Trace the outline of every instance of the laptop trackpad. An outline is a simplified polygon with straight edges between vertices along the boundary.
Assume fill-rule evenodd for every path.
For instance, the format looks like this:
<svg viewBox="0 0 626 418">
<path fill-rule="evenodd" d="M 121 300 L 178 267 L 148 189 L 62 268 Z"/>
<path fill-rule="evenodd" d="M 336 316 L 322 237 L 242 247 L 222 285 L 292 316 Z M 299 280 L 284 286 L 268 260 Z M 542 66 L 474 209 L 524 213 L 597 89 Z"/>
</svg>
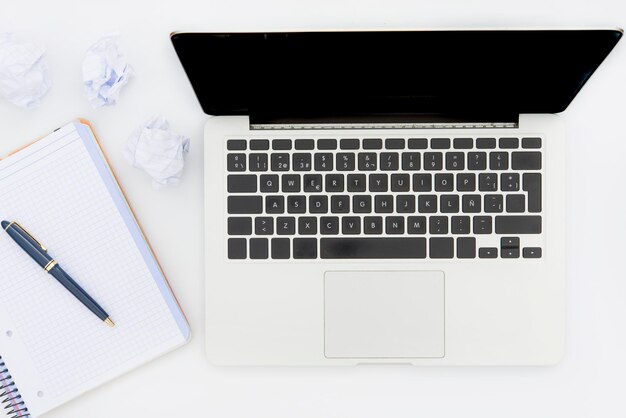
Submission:
<svg viewBox="0 0 626 418">
<path fill-rule="evenodd" d="M 404 271 L 400 272 L 380 271 L 325 272 L 325 356 L 329 358 L 405 358 L 444 357 L 444 273 L 440 271 Z"/>
</svg>

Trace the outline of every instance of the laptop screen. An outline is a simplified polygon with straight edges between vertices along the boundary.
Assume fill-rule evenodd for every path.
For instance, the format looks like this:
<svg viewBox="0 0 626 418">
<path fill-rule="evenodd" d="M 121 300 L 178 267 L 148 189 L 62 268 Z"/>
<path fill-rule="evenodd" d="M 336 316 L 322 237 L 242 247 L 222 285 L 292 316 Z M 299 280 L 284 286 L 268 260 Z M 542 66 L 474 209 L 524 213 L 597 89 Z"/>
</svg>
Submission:
<svg viewBox="0 0 626 418">
<path fill-rule="evenodd" d="M 316 117 L 380 115 L 410 115 L 431 114 L 476 116 L 497 114 L 556 113 L 564 110 L 621 37 L 620 30 L 464 30 L 457 31 L 300 32 L 280 33 L 174 33 L 172 42 L 205 113 L 215 115 L 250 115 L 258 117 Z"/>
</svg>

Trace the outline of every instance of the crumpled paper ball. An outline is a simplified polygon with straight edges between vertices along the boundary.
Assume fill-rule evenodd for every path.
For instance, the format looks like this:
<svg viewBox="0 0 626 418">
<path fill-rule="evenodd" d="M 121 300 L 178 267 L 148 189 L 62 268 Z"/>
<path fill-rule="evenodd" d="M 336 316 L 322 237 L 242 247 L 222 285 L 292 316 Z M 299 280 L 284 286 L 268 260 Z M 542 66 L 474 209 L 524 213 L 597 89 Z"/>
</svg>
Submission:
<svg viewBox="0 0 626 418">
<path fill-rule="evenodd" d="M 16 41 L 12 33 L 0 33 L 0 96 L 18 106 L 29 109 L 39 106 L 42 98 L 48 91 L 51 85 L 45 55 L 45 49 L 41 46 L 26 42 Z"/>
<path fill-rule="evenodd" d="M 85 86 L 85 93 L 88 100 L 93 108 L 97 108 L 107 105 L 115 105 L 119 97 L 122 87 L 126 85 L 133 73 L 133 68 L 128 64 L 124 55 L 119 52 L 118 45 L 119 35 L 109 35 L 101 39 L 89 48 L 83 61 L 82 68 L 83 82 Z"/>
<path fill-rule="evenodd" d="M 172 132 L 169 128 L 169 123 L 161 115 L 156 115 L 134 131 L 128 140 L 124 155 L 128 162 L 134 167 L 145 171 L 153 180 L 153 187 L 158 188 L 164 185 L 175 185 L 179 183 L 184 167 L 185 157 L 189 151 L 190 141 L 189 137 Z"/>
</svg>

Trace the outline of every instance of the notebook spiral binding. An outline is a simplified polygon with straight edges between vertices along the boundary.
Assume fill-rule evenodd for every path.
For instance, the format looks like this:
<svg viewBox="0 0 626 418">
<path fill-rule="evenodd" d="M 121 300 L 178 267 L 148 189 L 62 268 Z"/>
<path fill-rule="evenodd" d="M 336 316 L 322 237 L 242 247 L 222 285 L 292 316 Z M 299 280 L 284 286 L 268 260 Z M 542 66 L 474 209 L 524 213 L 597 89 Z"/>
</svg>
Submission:
<svg viewBox="0 0 626 418">
<path fill-rule="evenodd" d="M 8 414 L 8 418 L 20 418 L 31 417 L 27 407 L 19 392 L 19 391 L 1 355 L 0 357 L 0 413 Z"/>
</svg>

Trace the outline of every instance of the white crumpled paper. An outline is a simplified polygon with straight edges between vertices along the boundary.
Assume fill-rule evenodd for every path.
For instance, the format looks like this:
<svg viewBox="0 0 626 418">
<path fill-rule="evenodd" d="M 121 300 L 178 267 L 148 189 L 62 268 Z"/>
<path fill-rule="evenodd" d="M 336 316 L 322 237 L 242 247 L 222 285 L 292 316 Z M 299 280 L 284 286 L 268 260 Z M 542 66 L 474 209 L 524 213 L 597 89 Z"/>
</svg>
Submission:
<svg viewBox="0 0 626 418">
<path fill-rule="evenodd" d="M 51 83 L 49 78 L 47 65 L 44 55 L 46 50 L 42 47 L 31 43 L 16 41 L 13 35 L 9 33 L 0 33 L 0 96 L 16 105 L 26 108 L 33 108 L 39 106 L 42 98 L 50 88 Z"/>
<path fill-rule="evenodd" d="M 161 115 L 155 115 L 135 131 L 134 131 L 128 140 L 124 155 L 132 166 L 144 170 L 153 180 L 153 187 L 158 188 L 164 185 L 175 185 L 179 183 L 184 167 L 184 160 L 190 146 L 190 139 L 169 130 L 169 123 Z"/>
<path fill-rule="evenodd" d="M 101 39 L 89 48 L 83 61 L 82 68 L 83 80 L 85 87 L 86 96 L 93 108 L 98 108 L 107 105 L 114 105 L 118 101 L 122 87 L 126 84 L 133 73 L 132 67 L 128 64 L 124 55 L 119 52 L 118 47 L 118 35 L 110 35 Z"/>
</svg>

